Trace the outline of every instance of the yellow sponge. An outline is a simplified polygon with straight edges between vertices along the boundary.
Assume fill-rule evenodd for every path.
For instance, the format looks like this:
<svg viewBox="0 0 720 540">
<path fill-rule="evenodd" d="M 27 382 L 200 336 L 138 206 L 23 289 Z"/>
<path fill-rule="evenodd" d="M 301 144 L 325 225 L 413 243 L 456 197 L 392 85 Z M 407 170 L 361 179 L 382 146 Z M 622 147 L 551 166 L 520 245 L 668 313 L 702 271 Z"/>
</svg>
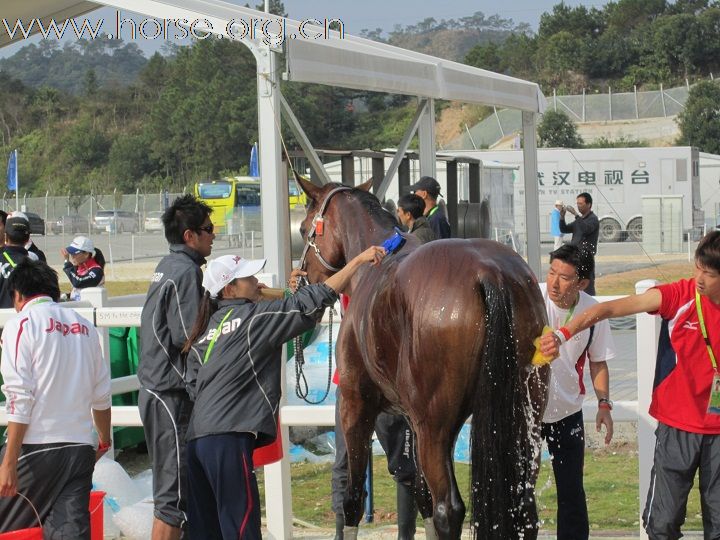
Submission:
<svg viewBox="0 0 720 540">
<path fill-rule="evenodd" d="M 542 366 L 551 362 L 554 358 L 543 355 L 540 349 L 540 342 L 541 336 L 535 339 L 533 343 L 535 347 L 535 352 L 532 358 L 532 364 L 536 366 Z M 542 335 L 548 334 L 553 332 L 553 329 L 548 326 L 544 326 L 542 333 Z"/>
</svg>

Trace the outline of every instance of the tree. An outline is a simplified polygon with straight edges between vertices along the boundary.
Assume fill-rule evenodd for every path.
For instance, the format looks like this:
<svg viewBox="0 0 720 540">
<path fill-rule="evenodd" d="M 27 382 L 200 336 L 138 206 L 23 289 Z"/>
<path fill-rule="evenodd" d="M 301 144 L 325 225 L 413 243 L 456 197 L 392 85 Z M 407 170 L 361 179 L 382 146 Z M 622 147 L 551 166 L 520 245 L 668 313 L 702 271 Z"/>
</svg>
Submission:
<svg viewBox="0 0 720 540">
<path fill-rule="evenodd" d="M 576 126 L 563 111 L 546 111 L 538 127 L 538 135 L 541 148 L 542 147 L 579 148 L 583 147 L 583 140 L 578 134 Z"/>
<path fill-rule="evenodd" d="M 683 110 L 678 116 L 678 122 L 681 133 L 678 143 L 697 147 L 702 151 L 716 154 L 720 153 L 720 85 L 705 80 L 692 87 Z"/>
<path fill-rule="evenodd" d="M 500 53 L 500 47 L 494 43 L 490 43 L 485 45 L 478 44 L 469 51 L 465 58 L 465 63 L 472 66 L 496 72 L 504 72 L 505 70 Z"/>
<path fill-rule="evenodd" d="M 93 98 L 95 97 L 98 91 L 99 87 L 97 77 L 94 69 L 88 69 L 85 74 L 84 87 L 84 93 L 86 97 Z"/>
</svg>

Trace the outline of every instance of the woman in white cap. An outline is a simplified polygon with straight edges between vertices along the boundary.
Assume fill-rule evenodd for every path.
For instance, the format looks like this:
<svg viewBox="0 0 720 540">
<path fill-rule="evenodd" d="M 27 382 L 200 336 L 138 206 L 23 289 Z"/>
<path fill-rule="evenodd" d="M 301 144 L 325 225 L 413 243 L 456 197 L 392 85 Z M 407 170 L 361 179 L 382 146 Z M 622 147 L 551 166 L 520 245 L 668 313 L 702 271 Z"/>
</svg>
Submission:
<svg viewBox="0 0 720 540">
<path fill-rule="evenodd" d="M 91 239 L 85 236 L 76 236 L 67 248 L 61 248 L 61 254 L 65 259 L 63 270 L 68 277 L 73 288 L 69 300 L 80 300 L 80 290 L 84 288 L 101 286 L 105 280 L 104 271 L 105 259 L 101 251 L 95 247 Z"/>
<path fill-rule="evenodd" d="M 188 509 L 189 537 L 207 540 L 226 539 L 261 540 L 260 504 L 253 462 L 253 451 L 274 442 L 277 434 L 278 407 L 281 394 L 281 355 L 283 344 L 313 327 L 326 307 L 333 305 L 356 271 L 366 263 L 378 264 L 385 255 L 385 248 L 373 246 L 354 258 L 341 270 L 322 283 L 301 287 L 291 298 L 260 302 L 262 286 L 254 275 L 264 267 L 265 260 L 248 260 L 232 255 L 221 256 L 209 262 L 203 276 L 204 294 L 195 324 L 183 352 L 194 350 L 202 361 L 196 378 L 196 398 L 187 433 Z"/>
</svg>

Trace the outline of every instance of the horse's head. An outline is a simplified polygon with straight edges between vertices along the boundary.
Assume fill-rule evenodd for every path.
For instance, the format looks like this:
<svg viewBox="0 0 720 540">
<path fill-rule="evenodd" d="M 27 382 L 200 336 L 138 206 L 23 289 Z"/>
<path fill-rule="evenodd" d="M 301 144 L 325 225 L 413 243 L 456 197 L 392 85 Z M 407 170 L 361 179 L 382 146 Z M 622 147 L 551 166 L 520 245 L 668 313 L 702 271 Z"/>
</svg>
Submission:
<svg viewBox="0 0 720 540">
<path fill-rule="evenodd" d="M 305 243 L 301 266 L 308 274 L 308 280 L 312 283 L 321 282 L 341 269 L 347 261 L 343 239 L 344 224 L 342 218 L 343 212 L 342 208 L 344 199 L 341 195 L 353 189 L 336 183 L 332 183 L 319 187 L 304 179 L 296 173 L 296 181 L 308 197 L 307 214 L 301 225 L 300 231 Z M 372 180 L 356 187 L 365 191 L 369 190 L 372 184 Z"/>
</svg>

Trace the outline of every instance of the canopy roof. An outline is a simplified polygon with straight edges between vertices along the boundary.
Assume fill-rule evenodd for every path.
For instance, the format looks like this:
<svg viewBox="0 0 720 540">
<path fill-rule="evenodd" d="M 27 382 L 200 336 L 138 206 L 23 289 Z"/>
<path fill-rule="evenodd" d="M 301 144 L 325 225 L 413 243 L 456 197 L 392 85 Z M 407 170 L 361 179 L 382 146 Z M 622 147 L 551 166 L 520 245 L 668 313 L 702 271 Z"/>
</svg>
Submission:
<svg viewBox="0 0 720 540">
<path fill-rule="evenodd" d="M 289 80 L 316 83 L 372 91 L 385 92 L 492 105 L 540 113 L 545 110 L 545 99 L 537 84 L 346 34 L 341 38 L 335 32 L 330 37 L 285 39 Z M 213 33 L 224 34 L 230 21 L 262 20 L 268 17 L 265 13 L 218 0 L 105 0 L 93 2 L 73 0 L 3 0 L 3 16 L 11 24 L 18 18 L 27 26 L 32 18 L 61 20 L 82 15 L 100 7 L 107 6 L 161 19 L 208 20 L 211 24 Z M 287 32 L 299 35 L 300 22 L 286 19 Z M 302 28 L 310 35 L 323 32 L 322 28 L 306 25 Z M 0 47 L 10 43 L 10 37 L 4 31 L 0 35 Z"/>
</svg>

